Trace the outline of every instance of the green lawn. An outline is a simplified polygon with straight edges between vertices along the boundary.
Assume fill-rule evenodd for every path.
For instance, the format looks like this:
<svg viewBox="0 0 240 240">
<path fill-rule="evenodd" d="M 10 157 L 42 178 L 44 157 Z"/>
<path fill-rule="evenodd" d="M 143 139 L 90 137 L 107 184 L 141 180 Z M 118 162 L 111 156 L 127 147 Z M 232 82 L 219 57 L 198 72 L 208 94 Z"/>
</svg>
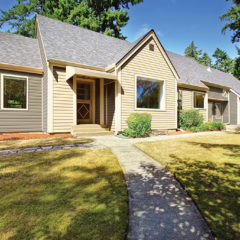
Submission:
<svg viewBox="0 0 240 240">
<path fill-rule="evenodd" d="M 0 141 L 0 150 L 8 149 L 21 148 L 25 148 L 37 146 L 54 146 L 58 145 L 77 144 L 83 144 L 92 142 L 92 140 L 83 138 L 84 139 L 66 138 L 49 138 L 45 139 L 39 139 L 21 140 L 14 140 L 4 141 Z"/>
<path fill-rule="evenodd" d="M 109 150 L 89 149 L 70 149 L 48 152 L 24 153 L 4 155 L 0 155 L 0 239 L 23 240 L 51 240 L 56 239 L 61 240 L 86 240 L 99 240 L 104 239 L 123 240 L 126 234 L 128 214 L 127 197 L 127 190 L 122 171 L 115 157 Z"/>
<path fill-rule="evenodd" d="M 195 201 L 198 207 L 207 221 L 213 233 L 218 239 L 227 240 L 235 240 L 240 239 L 240 134 L 219 134 L 215 135 L 211 135 L 168 140 L 155 142 L 139 143 L 136 146 L 161 163 L 169 169 L 176 177 Z"/>
</svg>

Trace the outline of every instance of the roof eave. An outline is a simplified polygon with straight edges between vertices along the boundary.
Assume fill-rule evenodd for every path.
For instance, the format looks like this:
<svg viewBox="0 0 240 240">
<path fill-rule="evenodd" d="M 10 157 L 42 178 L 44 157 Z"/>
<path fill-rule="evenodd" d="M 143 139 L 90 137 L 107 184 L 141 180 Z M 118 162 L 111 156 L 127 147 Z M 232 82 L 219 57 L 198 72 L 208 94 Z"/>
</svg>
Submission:
<svg viewBox="0 0 240 240">
<path fill-rule="evenodd" d="M 15 65 L 13 64 L 0 63 L 0 69 L 7 70 L 16 71 L 23 72 L 32 73 L 39 74 L 43 74 L 43 69 L 41 68 L 37 68 L 26 66 Z"/>
<path fill-rule="evenodd" d="M 181 87 L 193 90 L 207 91 L 210 89 L 207 88 L 194 85 L 182 83 L 180 82 L 178 82 L 178 87 Z"/>
<path fill-rule="evenodd" d="M 213 83 L 201 80 L 202 83 L 208 86 L 214 86 L 212 87 L 222 88 L 228 90 L 232 89 L 231 88 L 223 85 Z"/>
<path fill-rule="evenodd" d="M 80 64 L 78 63 L 65 61 L 63 60 L 56 59 L 50 58 L 52 59 L 48 59 L 48 62 L 52 64 L 60 65 L 65 66 L 70 66 L 83 68 L 88 69 L 100 71 L 105 72 L 105 68 L 93 66 Z"/>
</svg>

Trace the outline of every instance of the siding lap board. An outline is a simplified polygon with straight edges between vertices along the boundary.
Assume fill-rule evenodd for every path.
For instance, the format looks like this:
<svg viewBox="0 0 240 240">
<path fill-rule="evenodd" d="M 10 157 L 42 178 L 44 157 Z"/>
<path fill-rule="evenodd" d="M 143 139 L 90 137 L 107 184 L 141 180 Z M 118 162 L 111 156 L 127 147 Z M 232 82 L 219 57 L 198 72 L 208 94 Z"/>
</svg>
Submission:
<svg viewBox="0 0 240 240">
<path fill-rule="evenodd" d="M 126 121 L 130 114 L 136 112 L 142 113 L 143 112 L 149 112 L 152 116 L 152 129 L 172 129 L 178 127 L 176 122 L 177 116 L 176 107 L 177 101 L 176 97 L 177 81 L 168 65 L 163 56 L 154 39 L 152 37 L 132 58 L 125 63 L 121 70 L 121 87 L 122 85 L 121 108 L 121 126 L 124 130 L 127 126 Z M 165 80 L 165 99 L 166 97 L 165 106 L 165 111 L 139 110 L 135 110 L 135 93 L 136 89 L 135 84 L 135 77 L 137 76 L 148 77 L 154 79 L 161 79 Z M 149 44 L 154 44 L 154 51 L 149 51 Z"/>
<path fill-rule="evenodd" d="M 54 79 L 53 80 L 53 131 L 56 132 L 70 132 L 71 128 L 74 124 L 74 114 L 73 109 L 74 111 L 73 101 L 74 95 L 72 81 L 71 79 L 67 81 L 66 80 L 66 68 L 54 67 L 53 70 Z"/>
<path fill-rule="evenodd" d="M 6 71 L 0 70 L 0 74 L 23 76 L 28 77 L 28 110 L 4 110 L 0 109 L 0 132 L 25 132 L 38 131 L 42 131 L 42 76 L 40 75 L 24 73 L 10 71 Z M 1 97 L 0 99 L 0 105 L 1 103 Z"/>
</svg>

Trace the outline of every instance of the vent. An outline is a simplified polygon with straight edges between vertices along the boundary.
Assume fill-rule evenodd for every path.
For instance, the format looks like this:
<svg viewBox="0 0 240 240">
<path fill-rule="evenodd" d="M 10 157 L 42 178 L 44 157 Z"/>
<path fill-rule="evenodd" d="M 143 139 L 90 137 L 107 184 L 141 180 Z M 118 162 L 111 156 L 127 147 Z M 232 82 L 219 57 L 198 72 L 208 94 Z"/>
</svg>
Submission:
<svg viewBox="0 0 240 240">
<path fill-rule="evenodd" d="M 150 51 L 154 51 L 154 45 L 153 44 L 149 44 L 149 49 Z"/>
</svg>

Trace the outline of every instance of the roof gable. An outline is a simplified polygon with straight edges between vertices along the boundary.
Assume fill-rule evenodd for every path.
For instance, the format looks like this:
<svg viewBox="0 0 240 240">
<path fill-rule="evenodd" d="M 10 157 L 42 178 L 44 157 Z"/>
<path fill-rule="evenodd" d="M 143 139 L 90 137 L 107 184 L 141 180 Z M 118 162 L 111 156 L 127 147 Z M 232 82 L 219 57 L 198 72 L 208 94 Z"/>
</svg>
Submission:
<svg viewBox="0 0 240 240">
<path fill-rule="evenodd" d="M 134 42 L 132 47 L 116 64 L 117 68 L 121 67 L 125 62 L 129 59 L 145 44 L 152 38 L 155 42 L 164 59 L 171 70 L 176 79 L 179 79 L 179 76 L 172 63 L 165 51 L 159 40 L 156 35 L 154 31 L 155 30 L 152 30 L 150 31 L 142 37 L 136 41 Z"/>
</svg>

